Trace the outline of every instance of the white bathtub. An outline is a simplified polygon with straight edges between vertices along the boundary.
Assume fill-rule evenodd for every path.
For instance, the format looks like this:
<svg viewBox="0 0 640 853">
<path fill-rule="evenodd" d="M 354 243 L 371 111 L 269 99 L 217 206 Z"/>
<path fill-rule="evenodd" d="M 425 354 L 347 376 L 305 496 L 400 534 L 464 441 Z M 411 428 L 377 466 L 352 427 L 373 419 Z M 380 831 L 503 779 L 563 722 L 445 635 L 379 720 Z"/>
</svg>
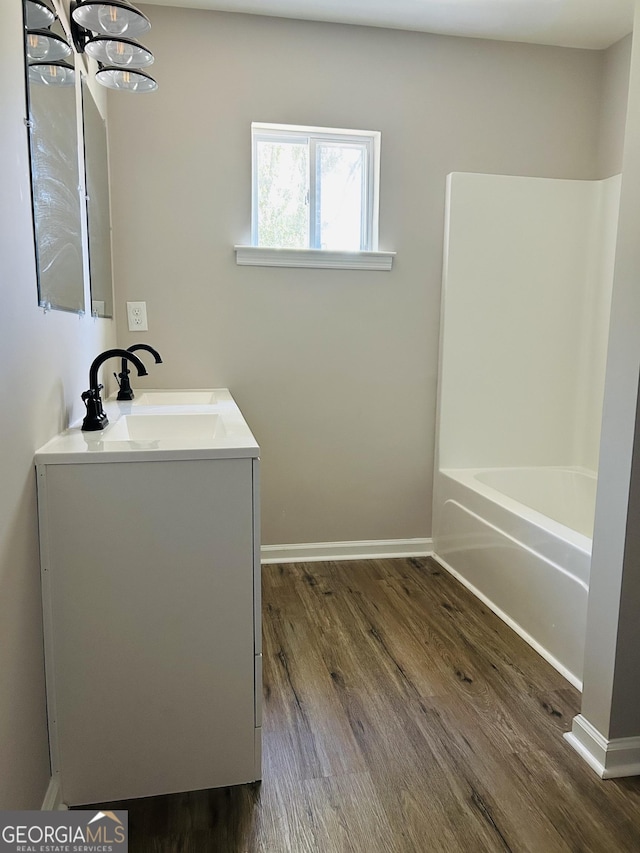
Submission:
<svg viewBox="0 0 640 853">
<path fill-rule="evenodd" d="M 596 482 L 596 476 L 579 468 L 536 468 L 482 469 L 449 469 L 440 471 L 437 478 L 434 526 L 434 551 L 438 560 L 535 648 L 573 684 L 581 689 Z"/>
</svg>

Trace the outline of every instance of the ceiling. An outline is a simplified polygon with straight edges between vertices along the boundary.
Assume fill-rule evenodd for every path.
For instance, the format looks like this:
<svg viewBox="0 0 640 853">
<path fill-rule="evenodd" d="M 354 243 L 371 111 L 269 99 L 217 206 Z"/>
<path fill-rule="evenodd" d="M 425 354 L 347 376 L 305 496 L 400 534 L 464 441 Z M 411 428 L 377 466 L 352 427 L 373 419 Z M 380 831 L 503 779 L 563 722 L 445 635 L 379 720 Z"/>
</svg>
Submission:
<svg viewBox="0 0 640 853">
<path fill-rule="evenodd" d="M 441 34 L 594 49 L 605 49 L 632 30 L 634 0 L 140 0 L 146 3 L 178 7 L 208 9 L 299 19 L 422 31 Z"/>
</svg>

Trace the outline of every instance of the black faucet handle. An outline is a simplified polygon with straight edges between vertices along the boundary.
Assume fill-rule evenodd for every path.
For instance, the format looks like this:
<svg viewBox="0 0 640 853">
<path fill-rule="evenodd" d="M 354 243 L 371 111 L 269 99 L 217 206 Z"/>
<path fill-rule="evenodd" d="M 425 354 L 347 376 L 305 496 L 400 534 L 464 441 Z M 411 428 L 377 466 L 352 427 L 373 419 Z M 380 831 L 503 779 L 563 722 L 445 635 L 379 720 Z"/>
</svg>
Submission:
<svg viewBox="0 0 640 853">
<path fill-rule="evenodd" d="M 94 431 L 104 429 L 109 423 L 108 419 L 103 409 L 100 391 L 103 387 L 101 384 L 96 387 L 89 389 L 81 394 L 81 398 L 85 404 L 87 412 L 82 425 L 82 431 Z"/>
<path fill-rule="evenodd" d="M 86 403 L 90 400 L 97 400 L 100 396 L 100 392 L 104 387 L 101 383 L 95 388 L 91 388 L 81 394 L 81 399 Z"/>
</svg>

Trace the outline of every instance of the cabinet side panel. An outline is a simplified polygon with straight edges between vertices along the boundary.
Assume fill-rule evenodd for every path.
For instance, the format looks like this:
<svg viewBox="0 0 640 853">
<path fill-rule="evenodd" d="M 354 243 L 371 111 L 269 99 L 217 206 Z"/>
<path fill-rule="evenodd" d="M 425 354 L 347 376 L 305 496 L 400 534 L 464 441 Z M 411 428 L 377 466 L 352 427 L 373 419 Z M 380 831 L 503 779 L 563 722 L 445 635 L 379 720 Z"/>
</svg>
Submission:
<svg viewBox="0 0 640 853">
<path fill-rule="evenodd" d="M 262 598 L 261 591 L 261 550 L 260 485 L 260 459 L 253 459 L 253 514 L 254 536 L 254 650 L 256 655 L 262 654 L 262 609 L 261 602 Z"/>
<path fill-rule="evenodd" d="M 49 733 L 49 748 L 51 775 L 59 779 L 59 755 L 57 733 L 55 695 L 55 671 L 53 651 L 53 636 L 52 605 L 50 579 L 50 564 L 51 544 L 49 534 L 49 508 L 51 503 L 47 493 L 47 466 L 37 465 L 36 473 L 40 560 L 44 642 L 45 646 L 45 672 L 47 703 L 47 718 Z"/>
</svg>

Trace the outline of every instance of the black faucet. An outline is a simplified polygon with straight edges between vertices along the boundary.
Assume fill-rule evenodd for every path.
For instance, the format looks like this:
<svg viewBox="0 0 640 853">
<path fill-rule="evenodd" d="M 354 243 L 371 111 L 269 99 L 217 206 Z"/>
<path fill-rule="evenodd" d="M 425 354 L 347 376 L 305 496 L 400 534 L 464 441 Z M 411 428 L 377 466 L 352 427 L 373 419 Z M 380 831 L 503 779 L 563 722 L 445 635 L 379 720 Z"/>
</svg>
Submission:
<svg viewBox="0 0 640 853">
<path fill-rule="evenodd" d="M 82 431 L 93 431 L 100 430 L 107 426 L 109 422 L 103 407 L 100 392 L 103 387 L 98 381 L 98 370 L 105 361 L 112 357 L 119 357 L 132 361 L 136 367 L 139 376 L 147 375 L 146 368 L 140 359 L 136 356 L 124 349 L 115 348 L 103 352 L 93 360 L 89 373 L 89 380 L 90 388 L 81 395 L 87 410 L 82 426 Z"/>
<path fill-rule="evenodd" d="M 117 397 L 117 401 L 129 401 L 134 399 L 134 392 L 130 385 L 129 378 L 130 371 L 127 366 L 127 359 L 123 358 L 121 366 L 121 372 L 115 377 L 119 384 L 119 391 Z M 135 344 L 127 348 L 127 352 L 133 352 L 139 350 L 145 350 L 153 355 L 156 363 L 162 363 L 162 359 L 160 355 L 154 348 L 147 344 L 142 343 L 140 344 Z"/>
</svg>

